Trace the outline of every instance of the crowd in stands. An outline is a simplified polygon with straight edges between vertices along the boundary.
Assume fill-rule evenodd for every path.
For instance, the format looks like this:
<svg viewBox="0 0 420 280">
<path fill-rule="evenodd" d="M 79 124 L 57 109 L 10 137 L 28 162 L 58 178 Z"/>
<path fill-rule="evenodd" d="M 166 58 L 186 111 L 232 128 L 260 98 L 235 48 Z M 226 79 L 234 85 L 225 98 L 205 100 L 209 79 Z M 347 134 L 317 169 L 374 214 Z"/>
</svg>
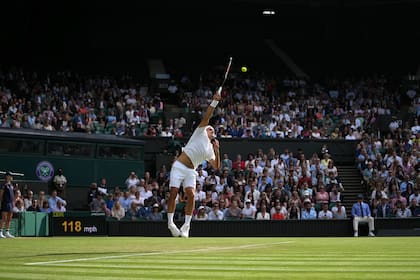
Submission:
<svg viewBox="0 0 420 280">
<path fill-rule="evenodd" d="M 44 74 L 12 68 L 0 72 L 0 127 L 27 128 L 69 132 L 104 133 L 117 135 L 179 137 L 188 136 L 194 123 L 200 116 L 211 99 L 215 89 L 220 82 L 220 74 L 210 73 L 201 75 L 199 81 L 195 82 L 186 75 L 169 83 L 168 92 L 185 112 L 177 117 L 165 119 L 163 112 L 166 100 L 150 86 L 148 80 L 140 81 L 129 75 L 119 77 L 82 75 L 70 72 L 59 72 L 52 74 Z M 288 138 L 341 139 L 361 139 L 364 132 L 374 132 L 378 116 L 396 114 L 400 108 L 399 84 L 382 76 L 347 79 L 327 79 L 321 82 L 312 82 L 297 78 L 277 77 L 272 78 L 258 73 L 254 75 L 232 75 L 226 84 L 222 93 L 223 98 L 215 113 L 214 123 L 219 137 Z M 414 109 L 418 111 L 418 100 L 415 100 Z M 187 124 L 188 115 L 195 117 Z"/>
<path fill-rule="evenodd" d="M 243 138 L 345 139 L 358 141 L 356 164 L 365 183 L 374 216 L 398 217 L 410 216 L 419 216 L 420 190 L 420 126 L 418 122 L 420 114 L 420 99 L 413 88 L 406 92 L 411 102 L 409 121 L 401 123 L 391 122 L 387 136 L 380 135 L 376 126 L 376 119 L 382 115 L 397 115 L 401 106 L 401 94 L 398 90 L 399 85 L 383 76 L 366 77 L 358 79 L 327 79 L 322 82 L 310 82 L 302 79 L 270 78 L 261 75 L 249 76 L 233 75 L 222 92 L 222 100 L 216 109 L 214 121 L 218 137 Z M 110 76 L 92 77 L 66 72 L 44 75 L 12 69 L 0 73 L 0 127 L 27 128 L 68 132 L 107 133 L 115 135 L 180 137 L 188 135 L 193 124 L 187 124 L 187 115 L 180 114 L 178 118 L 165 120 L 160 113 L 164 112 L 165 101 L 146 86 L 127 74 L 118 79 Z M 195 220 L 265 219 L 307 219 L 346 218 L 346 210 L 341 202 L 344 189 L 333 158 L 326 148 L 310 156 L 302 152 L 295 155 L 292 151 L 261 150 L 231 159 L 224 154 L 221 170 L 215 170 L 205 162 L 198 167 Z M 164 165 L 155 176 L 130 174 L 125 184 L 106 192 L 99 190 L 95 182 L 90 187 L 88 205 L 93 212 L 102 212 L 117 219 L 164 219 L 168 192 L 169 170 Z M 184 76 L 170 85 L 170 91 L 186 113 L 199 118 L 220 81 L 219 75 L 203 75 L 197 85 Z M 23 205 L 46 211 L 58 211 L 66 206 L 65 201 L 56 203 L 53 210 L 47 200 L 37 193 L 36 205 L 28 206 L 22 197 Z M 184 196 L 181 190 L 177 200 L 176 219 L 183 219 Z"/>
<path fill-rule="evenodd" d="M 414 114 L 412 123 L 404 122 L 394 130 L 390 129 L 390 131 L 382 140 L 377 137 L 372 137 L 366 134 L 358 144 L 356 152 L 356 165 L 363 179 L 372 212 L 375 217 L 380 218 L 386 218 L 390 217 L 405 218 L 415 216 L 420 216 L 420 129 L 418 123 L 419 114 Z M 394 126 L 391 122 L 390 126 Z"/>
<path fill-rule="evenodd" d="M 53 190 L 50 195 L 46 194 L 44 190 L 42 190 L 35 194 L 30 188 L 27 189 L 22 193 L 19 187 L 17 185 L 15 188 L 15 194 L 13 212 L 16 213 L 21 213 L 29 211 L 38 212 L 50 213 L 55 212 L 66 212 L 67 201 L 57 195 L 57 191 Z"/>
<path fill-rule="evenodd" d="M 265 154 L 261 149 L 255 153 L 249 153 L 245 160 L 239 153 L 234 160 L 224 154 L 221 170 L 215 170 L 208 162 L 203 162 L 197 169 L 197 183 L 196 187 L 194 219 L 199 220 L 269 219 L 277 220 L 290 219 L 321 219 L 346 218 L 346 210 L 341 203 L 344 189 L 336 166 L 325 145 L 319 153 L 314 153 L 308 159 L 302 151 L 295 155 L 287 149 L 281 152 L 271 148 Z M 92 182 L 87 193 L 87 205 L 89 210 L 95 213 L 102 213 L 109 218 L 135 220 L 162 220 L 166 218 L 167 202 L 169 194 L 169 171 L 164 164 L 154 177 L 147 171 L 141 178 L 134 172 L 130 173 L 122 186 L 112 187 L 106 187 L 106 178 L 102 178 L 99 184 Z M 19 188 L 16 188 L 16 205 L 24 204 L 23 209 L 15 212 L 30 211 L 52 212 L 65 211 L 66 201 L 58 196 L 55 189 L 51 195 L 46 195 L 43 191 L 35 195 L 30 189 L 26 189 L 25 194 L 21 196 Z M 182 188 L 177 198 L 175 219 L 183 219 L 186 200 Z"/>
</svg>

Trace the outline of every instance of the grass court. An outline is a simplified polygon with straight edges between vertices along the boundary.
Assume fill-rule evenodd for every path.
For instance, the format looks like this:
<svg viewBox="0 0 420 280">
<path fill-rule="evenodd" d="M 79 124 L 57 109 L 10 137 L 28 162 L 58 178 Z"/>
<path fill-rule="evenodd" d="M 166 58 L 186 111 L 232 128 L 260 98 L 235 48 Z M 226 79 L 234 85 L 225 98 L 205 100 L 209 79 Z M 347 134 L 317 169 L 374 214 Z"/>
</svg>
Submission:
<svg viewBox="0 0 420 280">
<path fill-rule="evenodd" d="M 20 237 L 20 238 L 0 240 L 0 279 L 53 279 L 57 280 L 90 279 L 172 279 L 292 279 L 420 279 L 420 237 L 298 238 L 203 238 L 127 237 Z"/>
</svg>

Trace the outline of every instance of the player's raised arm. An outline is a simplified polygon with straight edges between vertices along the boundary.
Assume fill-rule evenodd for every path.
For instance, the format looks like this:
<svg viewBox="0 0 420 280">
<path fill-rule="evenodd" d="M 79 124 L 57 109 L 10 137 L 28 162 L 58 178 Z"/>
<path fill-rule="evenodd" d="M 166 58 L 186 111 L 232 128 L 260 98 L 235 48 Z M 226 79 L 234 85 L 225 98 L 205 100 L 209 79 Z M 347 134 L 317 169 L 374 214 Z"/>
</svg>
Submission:
<svg viewBox="0 0 420 280">
<path fill-rule="evenodd" d="M 208 125 L 211 117 L 212 117 L 214 111 L 218 103 L 221 99 L 221 95 L 219 91 L 217 91 L 214 95 L 212 101 L 208 107 L 199 125 L 199 127 L 204 127 Z"/>
</svg>

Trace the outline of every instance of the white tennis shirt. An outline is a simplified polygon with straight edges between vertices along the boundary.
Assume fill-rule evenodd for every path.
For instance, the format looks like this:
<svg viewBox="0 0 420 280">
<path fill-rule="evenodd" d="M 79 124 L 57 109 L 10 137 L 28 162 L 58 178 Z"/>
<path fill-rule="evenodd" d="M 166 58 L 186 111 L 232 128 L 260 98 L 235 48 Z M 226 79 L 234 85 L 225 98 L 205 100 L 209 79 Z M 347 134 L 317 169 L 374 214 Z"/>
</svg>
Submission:
<svg viewBox="0 0 420 280">
<path fill-rule="evenodd" d="M 213 148 L 213 146 L 210 141 L 208 137 L 206 129 L 211 126 L 207 126 L 203 127 L 197 127 L 186 145 L 183 150 L 187 155 L 190 159 L 195 169 L 205 160 L 215 160 L 215 154 Z"/>
</svg>

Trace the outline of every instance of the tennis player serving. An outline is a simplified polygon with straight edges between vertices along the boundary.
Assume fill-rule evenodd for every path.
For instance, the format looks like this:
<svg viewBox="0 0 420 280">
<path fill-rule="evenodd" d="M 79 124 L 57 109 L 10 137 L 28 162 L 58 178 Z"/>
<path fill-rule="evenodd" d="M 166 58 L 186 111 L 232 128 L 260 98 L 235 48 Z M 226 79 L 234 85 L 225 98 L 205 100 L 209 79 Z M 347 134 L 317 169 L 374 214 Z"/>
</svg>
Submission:
<svg viewBox="0 0 420 280">
<path fill-rule="evenodd" d="M 215 136 L 215 131 L 213 127 L 208 124 L 218 103 L 221 100 L 220 89 L 214 95 L 211 103 L 207 109 L 201 121 L 195 130 L 181 153 L 172 166 L 170 174 L 170 195 L 168 203 L 168 228 L 175 237 L 179 236 L 189 238 L 190 225 L 194 208 L 194 197 L 196 182 L 196 168 L 206 159 L 214 168 L 219 169 L 220 165 L 219 143 Z M 179 230 L 173 221 L 176 204 L 176 198 L 181 185 L 187 197 L 187 201 L 185 209 L 185 222 Z"/>
</svg>

